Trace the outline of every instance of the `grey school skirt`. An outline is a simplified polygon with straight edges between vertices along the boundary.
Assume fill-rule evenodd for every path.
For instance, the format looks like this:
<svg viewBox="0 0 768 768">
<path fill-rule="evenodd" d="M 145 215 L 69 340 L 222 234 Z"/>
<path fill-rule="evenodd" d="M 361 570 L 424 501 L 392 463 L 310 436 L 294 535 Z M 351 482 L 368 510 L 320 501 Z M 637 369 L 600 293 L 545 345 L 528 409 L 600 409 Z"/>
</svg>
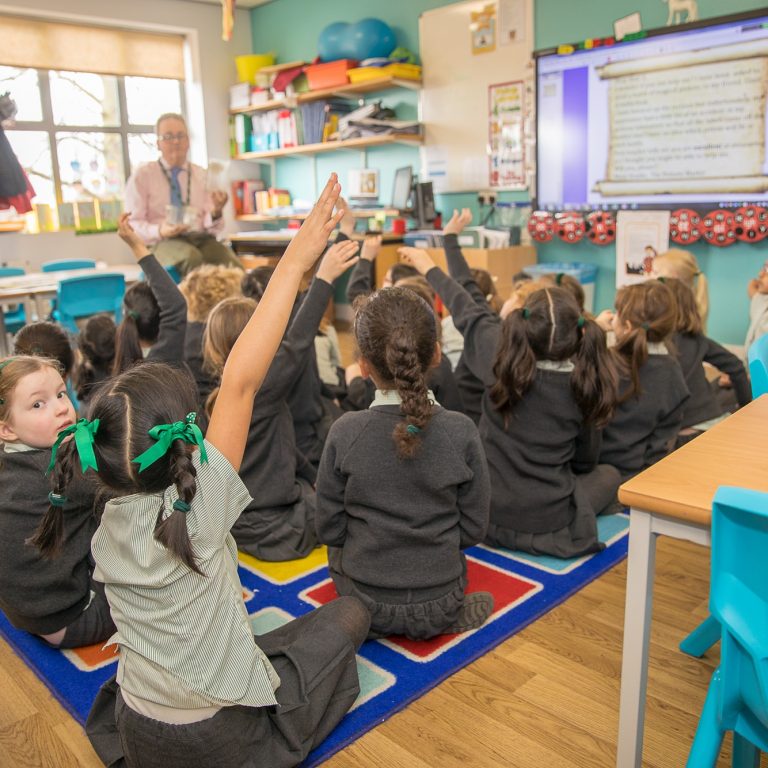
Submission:
<svg viewBox="0 0 768 768">
<path fill-rule="evenodd" d="M 402 635 L 414 640 L 425 640 L 444 633 L 455 624 L 463 608 L 466 585 L 466 562 L 462 553 L 463 574 L 457 579 L 445 585 L 424 589 L 386 589 L 360 583 L 343 573 L 341 567 L 341 548 L 328 547 L 329 571 L 339 594 L 358 598 L 366 607 L 371 615 L 370 638 L 392 635 Z"/>
<path fill-rule="evenodd" d="M 102 686 L 89 715 L 85 731 L 104 765 L 116 768 L 287 768 L 298 765 L 331 731 L 351 707 L 359 692 L 355 654 L 356 648 L 344 626 L 344 599 L 323 606 L 255 640 L 265 653 L 282 681 L 276 693 L 278 706 L 260 708 L 240 706 L 225 707 L 209 719 L 186 725 L 167 724 L 137 713 L 124 703 L 114 676 Z"/>
</svg>

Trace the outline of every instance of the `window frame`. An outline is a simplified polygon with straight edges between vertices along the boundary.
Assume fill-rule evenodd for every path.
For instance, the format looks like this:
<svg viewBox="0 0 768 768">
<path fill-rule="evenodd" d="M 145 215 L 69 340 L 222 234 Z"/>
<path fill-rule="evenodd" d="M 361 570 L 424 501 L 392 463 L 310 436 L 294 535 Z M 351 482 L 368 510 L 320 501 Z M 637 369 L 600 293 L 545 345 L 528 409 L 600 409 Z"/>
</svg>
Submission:
<svg viewBox="0 0 768 768">
<path fill-rule="evenodd" d="M 129 135 L 133 134 L 148 133 L 155 134 L 156 128 L 155 124 L 141 124 L 128 122 L 128 112 L 125 82 L 127 75 L 115 75 L 117 86 L 120 123 L 116 126 L 58 125 L 54 122 L 50 82 L 50 70 L 32 67 L 24 68 L 17 67 L 17 69 L 33 69 L 37 72 L 42 113 L 42 121 L 15 120 L 12 131 L 44 132 L 48 138 L 51 156 L 53 182 L 57 207 L 63 203 L 62 185 L 56 136 L 63 133 L 91 133 L 120 135 L 123 162 L 123 169 L 126 184 L 131 174 L 131 166 L 128 142 Z M 184 80 L 177 80 L 182 114 L 186 120 L 186 84 Z M 82 72 L 82 74 L 103 74 Z"/>
</svg>

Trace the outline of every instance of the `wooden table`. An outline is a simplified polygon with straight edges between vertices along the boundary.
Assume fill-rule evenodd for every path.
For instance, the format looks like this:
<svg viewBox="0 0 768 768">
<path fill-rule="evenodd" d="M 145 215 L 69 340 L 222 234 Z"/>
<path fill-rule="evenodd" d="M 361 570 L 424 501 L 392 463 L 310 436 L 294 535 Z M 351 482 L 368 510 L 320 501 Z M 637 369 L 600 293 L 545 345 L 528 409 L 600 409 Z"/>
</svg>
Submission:
<svg viewBox="0 0 768 768">
<path fill-rule="evenodd" d="M 0 278 L 0 354 L 8 354 L 5 324 L 2 308 L 9 305 L 23 303 L 26 309 L 27 318 L 31 321 L 33 307 L 38 318 L 43 318 L 48 314 L 48 310 L 43 308 L 43 302 L 55 298 L 60 281 L 68 278 L 104 274 L 123 274 L 127 284 L 137 282 L 141 275 L 141 269 L 136 263 L 115 265 L 101 264 L 95 268 L 91 268 L 48 272 L 38 272 Z"/>
<path fill-rule="evenodd" d="M 711 503 L 718 487 L 728 485 L 768 492 L 768 394 L 746 406 L 697 438 L 621 486 L 618 498 L 631 508 L 619 723 L 617 768 L 641 767 L 656 540 L 657 535 L 666 535 L 710 546 Z"/>
</svg>

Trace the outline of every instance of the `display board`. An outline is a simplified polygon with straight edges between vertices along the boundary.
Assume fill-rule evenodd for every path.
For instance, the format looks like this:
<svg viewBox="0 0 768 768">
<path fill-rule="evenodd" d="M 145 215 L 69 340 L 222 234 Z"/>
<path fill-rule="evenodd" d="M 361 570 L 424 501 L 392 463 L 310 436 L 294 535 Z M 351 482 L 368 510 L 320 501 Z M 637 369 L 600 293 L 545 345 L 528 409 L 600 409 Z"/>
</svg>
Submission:
<svg viewBox="0 0 768 768">
<path fill-rule="evenodd" d="M 425 127 L 425 142 L 421 152 L 420 181 L 432 181 L 436 193 L 471 191 L 486 189 L 528 189 L 533 175 L 533 11 L 532 0 L 474 0 L 440 7 L 423 13 L 419 20 L 420 52 L 423 68 L 423 88 L 421 94 L 421 119 Z"/>
</svg>

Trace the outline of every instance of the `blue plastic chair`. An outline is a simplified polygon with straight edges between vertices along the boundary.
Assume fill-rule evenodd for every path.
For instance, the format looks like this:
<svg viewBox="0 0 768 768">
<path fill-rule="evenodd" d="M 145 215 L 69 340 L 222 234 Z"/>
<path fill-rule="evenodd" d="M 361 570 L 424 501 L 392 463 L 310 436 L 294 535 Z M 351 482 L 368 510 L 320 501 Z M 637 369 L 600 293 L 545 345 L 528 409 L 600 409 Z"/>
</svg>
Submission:
<svg viewBox="0 0 768 768">
<path fill-rule="evenodd" d="M 768 393 L 768 334 L 765 334 L 754 341 L 748 350 L 748 356 L 749 370 L 753 399 L 762 395 Z"/>
<path fill-rule="evenodd" d="M 768 333 L 753 341 L 747 352 L 752 393 L 753 399 L 768 393 Z M 716 619 L 710 616 L 679 644 L 680 651 L 699 658 L 713 645 L 720 639 L 720 627 Z"/>
<path fill-rule="evenodd" d="M 717 490 L 713 504 L 710 609 L 722 629 L 720 665 L 713 674 L 687 763 L 688 768 L 715 767 L 725 731 L 734 732 L 733 766 L 754 768 L 759 765 L 759 751 L 768 751 L 768 570 L 765 553 L 768 549 L 768 494 L 739 488 L 723 487 Z"/>
<path fill-rule="evenodd" d="M 76 319 L 106 312 L 112 313 L 116 323 L 120 322 L 122 314 L 122 302 L 125 291 L 125 280 L 123 275 L 108 273 L 63 279 L 59 284 L 57 294 L 57 306 L 53 314 L 54 319 L 73 333 L 78 333 Z"/>
<path fill-rule="evenodd" d="M 17 308 L 7 311 L 3 314 L 6 331 L 7 333 L 14 334 L 20 330 L 26 323 L 26 316 L 24 307 L 20 304 Z M 25 274 L 24 268 L 10 267 L 0 267 L 0 277 L 6 277 L 17 276 Z"/>
<path fill-rule="evenodd" d="M 94 260 L 83 259 L 79 260 L 75 259 L 69 260 L 56 260 L 48 262 L 42 264 L 41 269 L 42 272 L 51 272 L 69 270 L 91 268 L 95 268 L 96 264 Z"/>
<path fill-rule="evenodd" d="M 171 265 L 172 266 L 166 266 L 165 269 L 177 285 L 181 282 L 182 278 L 176 267 Z"/>
</svg>

